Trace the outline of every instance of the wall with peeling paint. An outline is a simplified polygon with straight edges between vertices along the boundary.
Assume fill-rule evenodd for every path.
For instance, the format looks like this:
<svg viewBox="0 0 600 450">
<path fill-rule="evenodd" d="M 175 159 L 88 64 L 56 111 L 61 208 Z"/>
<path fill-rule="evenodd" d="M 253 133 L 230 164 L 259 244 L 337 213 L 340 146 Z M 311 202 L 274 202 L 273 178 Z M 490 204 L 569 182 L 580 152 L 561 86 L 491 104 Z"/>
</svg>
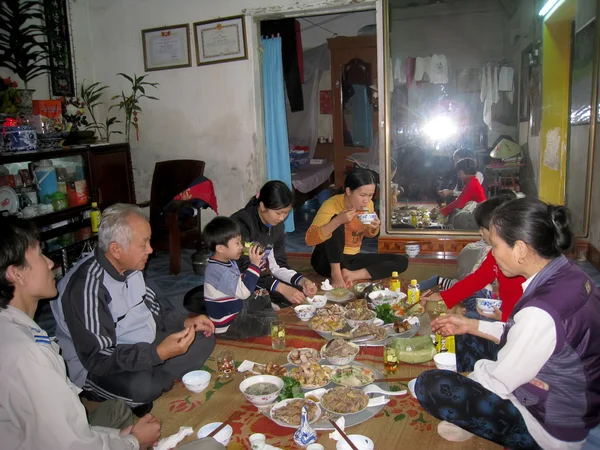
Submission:
<svg viewBox="0 0 600 450">
<path fill-rule="evenodd" d="M 150 72 L 149 80 L 160 83 L 160 89 L 156 95 L 160 101 L 142 101 L 143 114 L 140 118 L 140 140 L 131 142 L 137 196 L 139 201 L 148 200 L 152 174 L 155 161 L 188 158 L 206 160 L 206 175 L 214 182 L 221 214 L 230 214 L 243 206 L 260 187 L 266 178 L 264 145 L 259 116 L 261 109 L 256 87 L 259 72 L 256 28 L 249 14 L 281 14 L 292 11 L 336 12 L 345 5 L 359 5 L 364 2 L 353 0 L 224 0 L 219 1 L 173 0 L 167 4 L 160 0 L 75 0 L 77 5 L 73 21 L 74 35 L 87 36 L 88 43 L 81 48 L 75 43 L 75 56 L 78 69 L 78 80 L 97 81 L 110 85 L 110 96 L 128 87 L 116 73 L 144 73 L 141 30 L 168 25 L 196 22 L 246 13 L 249 60 L 196 67 L 194 54 L 190 68 Z M 203 214 L 203 223 L 213 217 L 212 212 Z M 190 41 L 193 50 L 193 30 Z"/>
</svg>

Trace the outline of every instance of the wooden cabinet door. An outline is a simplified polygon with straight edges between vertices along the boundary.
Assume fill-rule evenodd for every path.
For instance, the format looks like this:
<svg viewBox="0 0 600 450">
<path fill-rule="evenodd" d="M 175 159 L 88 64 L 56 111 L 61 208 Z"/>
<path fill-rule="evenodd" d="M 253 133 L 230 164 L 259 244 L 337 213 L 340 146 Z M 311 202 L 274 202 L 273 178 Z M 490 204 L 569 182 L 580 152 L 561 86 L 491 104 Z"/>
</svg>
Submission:
<svg viewBox="0 0 600 450">
<path fill-rule="evenodd" d="M 369 68 L 370 75 L 368 85 L 372 86 L 377 84 L 377 50 L 375 36 L 361 36 L 357 37 L 349 37 L 333 38 L 328 41 L 331 54 L 331 67 L 333 102 L 334 160 L 334 173 L 336 186 L 342 186 L 344 181 L 344 168 L 352 164 L 345 159 L 355 153 L 369 152 L 369 146 L 355 145 L 348 145 L 348 138 L 347 133 L 348 123 L 347 111 L 344 111 L 344 99 L 342 75 L 347 64 L 353 60 L 358 60 Z M 371 132 L 374 139 L 378 131 L 378 109 L 376 105 L 377 99 L 373 97 L 371 88 L 367 87 L 372 117 L 371 122 Z"/>
<path fill-rule="evenodd" d="M 91 195 L 94 201 L 98 202 L 98 206 L 102 209 L 116 203 L 135 203 L 135 194 L 133 188 L 133 183 L 130 156 L 129 152 L 126 148 L 122 147 L 111 150 L 98 152 L 90 151 L 90 161 L 93 191 Z"/>
</svg>

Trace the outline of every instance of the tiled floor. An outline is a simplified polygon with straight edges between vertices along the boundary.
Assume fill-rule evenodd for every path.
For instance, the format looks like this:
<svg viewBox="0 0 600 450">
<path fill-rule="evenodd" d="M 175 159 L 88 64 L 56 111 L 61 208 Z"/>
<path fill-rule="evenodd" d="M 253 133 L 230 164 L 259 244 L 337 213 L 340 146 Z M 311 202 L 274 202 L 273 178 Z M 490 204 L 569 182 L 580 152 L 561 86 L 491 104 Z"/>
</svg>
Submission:
<svg viewBox="0 0 600 450">
<path fill-rule="evenodd" d="M 287 233 L 286 240 L 286 251 L 289 253 L 312 253 L 313 248 L 305 244 L 305 235 L 307 230 L 315 216 L 319 206 L 317 201 L 314 199 L 307 202 L 301 207 L 294 210 L 295 230 L 293 233 Z M 377 253 L 378 245 L 378 238 L 370 239 L 366 238 L 363 240 L 362 251 L 366 253 Z"/>
</svg>

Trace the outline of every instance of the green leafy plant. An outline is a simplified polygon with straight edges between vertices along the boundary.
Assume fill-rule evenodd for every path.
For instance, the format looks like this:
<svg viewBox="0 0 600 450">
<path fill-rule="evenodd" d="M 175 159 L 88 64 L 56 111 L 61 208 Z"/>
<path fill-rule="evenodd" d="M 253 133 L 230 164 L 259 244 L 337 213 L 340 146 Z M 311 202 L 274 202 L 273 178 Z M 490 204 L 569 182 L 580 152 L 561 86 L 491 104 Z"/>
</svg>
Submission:
<svg viewBox="0 0 600 450">
<path fill-rule="evenodd" d="M 304 394 L 298 381 L 285 375 L 282 379 L 283 379 L 284 383 L 284 387 L 280 393 L 279 400 L 282 400 L 290 398 L 303 398 Z"/>
<path fill-rule="evenodd" d="M 122 132 L 117 130 L 111 132 L 111 126 L 122 122 L 115 117 L 107 117 L 104 123 L 99 123 L 95 116 L 94 109 L 97 105 L 98 106 L 104 103 L 99 101 L 103 94 L 103 91 L 110 87 L 106 85 L 102 85 L 100 82 L 96 82 L 86 87 L 83 82 L 81 86 L 80 93 L 81 97 L 87 105 L 88 111 L 93 122 L 86 128 L 98 130 L 101 138 L 106 139 L 109 143 L 111 134 L 122 134 Z"/>
<path fill-rule="evenodd" d="M 48 72 L 49 67 L 46 61 L 48 57 L 48 44 L 43 39 L 46 34 L 43 24 L 44 18 L 43 3 L 39 0 L 1 0 L 0 5 L 0 67 L 4 67 L 12 71 L 23 81 L 25 89 L 28 89 L 28 83 L 38 76 Z"/>
<path fill-rule="evenodd" d="M 123 77 L 131 83 L 132 92 L 126 96 L 123 90 L 120 95 L 113 96 L 111 100 L 120 100 L 118 104 L 112 105 L 110 109 L 117 107 L 125 112 L 125 130 L 127 143 L 130 141 L 130 130 L 132 126 L 136 131 L 136 137 L 139 141 L 139 127 L 137 114 L 143 112 L 139 102 L 143 97 L 152 100 L 158 100 L 158 98 L 146 94 L 146 88 L 151 87 L 157 90 L 159 83 L 153 83 L 144 81 L 147 75 L 138 76 L 134 73 L 133 77 L 127 75 L 123 73 L 119 73 L 116 75 Z"/>
</svg>

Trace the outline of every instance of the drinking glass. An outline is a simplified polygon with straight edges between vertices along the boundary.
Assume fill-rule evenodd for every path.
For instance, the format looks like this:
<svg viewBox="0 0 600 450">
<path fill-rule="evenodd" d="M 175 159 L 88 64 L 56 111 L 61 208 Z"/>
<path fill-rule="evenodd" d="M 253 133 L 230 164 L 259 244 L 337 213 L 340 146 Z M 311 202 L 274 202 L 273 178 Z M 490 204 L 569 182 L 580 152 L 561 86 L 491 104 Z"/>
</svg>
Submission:
<svg viewBox="0 0 600 450">
<path fill-rule="evenodd" d="M 386 344 L 384 348 L 384 367 L 386 372 L 392 374 L 396 372 L 399 364 L 395 348 L 390 344 Z"/>
<path fill-rule="evenodd" d="M 233 377 L 235 370 L 235 361 L 234 356 L 232 352 L 227 350 L 222 350 L 217 356 L 217 366 L 220 379 L 229 379 Z"/>
<path fill-rule="evenodd" d="M 285 348 L 286 344 L 285 335 L 285 323 L 276 319 L 275 321 L 271 322 L 271 330 L 272 344 L 272 348 L 280 350 Z"/>
</svg>

